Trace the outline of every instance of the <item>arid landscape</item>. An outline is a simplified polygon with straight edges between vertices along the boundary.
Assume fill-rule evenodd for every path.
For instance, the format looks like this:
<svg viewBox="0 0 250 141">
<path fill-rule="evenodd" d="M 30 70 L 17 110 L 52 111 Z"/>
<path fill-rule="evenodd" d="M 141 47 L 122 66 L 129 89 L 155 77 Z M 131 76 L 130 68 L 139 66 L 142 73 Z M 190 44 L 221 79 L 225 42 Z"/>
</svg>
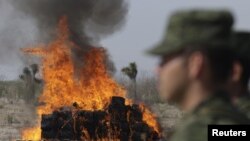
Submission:
<svg viewBox="0 0 250 141">
<path fill-rule="evenodd" d="M 21 132 L 23 128 L 31 127 L 36 124 L 35 103 L 27 103 L 27 100 L 25 100 L 25 83 L 21 81 L 1 81 L 0 90 L 1 95 L 0 102 L 0 122 L 1 126 L 0 131 L 0 141 L 10 141 L 14 140 L 21 139 Z M 166 136 L 169 131 L 173 128 L 177 120 L 177 119 L 181 117 L 181 113 L 175 106 L 169 105 L 165 103 L 160 102 L 158 96 L 152 94 L 156 94 L 155 88 L 153 84 L 154 80 L 150 78 L 140 78 L 137 83 L 137 88 L 140 101 L 145 101 L 150 108 L 157 117 L 162 128 L 162 134 Z M 123 78 L 116 80 L 123 84 L 129 92 L 133 91 L 131 87 L 130 83 L 126 78 L 122 77 Z M 128 96 L 133 97 L 133 93 L 128 93 Z"/>
</svg>

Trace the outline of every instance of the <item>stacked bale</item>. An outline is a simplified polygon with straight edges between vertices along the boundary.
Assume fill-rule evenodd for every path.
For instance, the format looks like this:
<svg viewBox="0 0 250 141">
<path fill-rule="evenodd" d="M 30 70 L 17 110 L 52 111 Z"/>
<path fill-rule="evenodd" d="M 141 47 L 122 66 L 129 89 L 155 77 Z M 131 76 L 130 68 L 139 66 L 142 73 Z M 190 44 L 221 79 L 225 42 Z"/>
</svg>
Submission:
<svg viewBox="0 0 250 141">
<path fill-rule="evenodd" d="M 48 140 L 78 140 L 80 141 L 108 139 L 109 140 L 114 139 L 122 141 L 155 141 L 159 140 L 159 135 L 153 128 L 148 126 L 143 120 L 143 114 L 139 106 L 135 104 L 131 105 L 125 105 L 125 99 L 121 97 L 112 97 L 110 104 L 104 110 L 94 111 L 81 110 L 76 108 L 78 104 L 74 103 L 74 108 L 64 107 L 55 111 L 51 114 L 47 115 L 42 115 L 41 127 L 42 131 L 42 138 Z"/>
</svg>

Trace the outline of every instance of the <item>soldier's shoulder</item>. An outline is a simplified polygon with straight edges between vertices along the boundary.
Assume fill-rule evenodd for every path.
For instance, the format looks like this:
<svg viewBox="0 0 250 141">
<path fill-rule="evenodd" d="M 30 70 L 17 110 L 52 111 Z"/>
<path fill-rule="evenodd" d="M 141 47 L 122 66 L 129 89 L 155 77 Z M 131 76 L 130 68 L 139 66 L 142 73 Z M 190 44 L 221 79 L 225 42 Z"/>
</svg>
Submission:
<svg viewBox="0 0 250 141">
<path fill-rule="evenodd" d="M 249 124 L 249 121 L 244 114 L 243 114 L 233 106 L 230 102 L 219 99 L 215 99 L 213 100 L 208 102 L 201 105 L 194 111 L 187 115 L 183 117 L 181 121 L 177 126 L 172 136 L 170 141 L 194 141 L 207 140 L 207 129 L 208 125 L 212 124 L 221 125 L 243 124 Z"/>
<path fill-rule="evenodd" d="M 195 113 L 197 118 L 201 118 L 206 120 L 203 121 L 208 123 L 206 124 L 247 124 L 249 123 L 249 119 L 247 118 L 245 114 L 244 114 L 229 102 L 221 101 L 215 101 L 205 106 Z"/>
<path fill-rule="evenodd" d="M 240 111 L 246 115 L 247 115 L 247 116 L 250 120 L 250 97 L 246 97 L 248 98 L 240 98 L 237 102 L 236 104 Z"/>
<path fill-rule="evenodd" d="M 206 140 L 207 136 L 207 123 L 205 122 L 196 115 L 190 115 L 187 119 L 183 120 L 177 127 L 173 135 L 172 136 L 170 141 L 195 141 Z M 197 134 L 198 133 L 200 134 Z"/>
<path fill-rule="evenodd" d="M 244 96 L 246 97 L 242 97 L 238 99 L 237 104 L 239 108 L 249 108 L 250 106 L 250 96 Z M 250 112 L 250 109 L 249 110 Z"/>
<path fill-rule="evenodd" d="M 226 116 L 225 111 L 221 112 L 209 112 L 211 111 L 204 113 L 195 113 L 191 114 L 186 118 L 181 121 L 177 126 L 176 129 L 170 139 L 172 139 L 169 141 L 199 141 L 201 140 L 206 141 L 207 139 L 207 131 L 208 125 L 212 124 L 221 125 L 241 124 L 243 124 L 248 121 L 246 119 L 242 120 L 241 117 L 232 117 L 232 114 L 234 113 L 227 113 L 227 115 Z"/>
</svg>

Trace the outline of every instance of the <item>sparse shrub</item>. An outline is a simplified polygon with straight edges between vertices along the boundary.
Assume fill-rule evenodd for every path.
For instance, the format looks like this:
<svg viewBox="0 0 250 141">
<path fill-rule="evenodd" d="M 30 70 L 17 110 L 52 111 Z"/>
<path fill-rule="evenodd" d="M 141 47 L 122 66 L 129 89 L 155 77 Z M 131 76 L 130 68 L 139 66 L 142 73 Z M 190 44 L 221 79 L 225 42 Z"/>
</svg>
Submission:
<svg viewBox="0 0 250 141">
<path fill-rule="evenodd" d="M 14 120 L 13 115 L 9 115 L 8 114 L 7 119 L 8 124 L 12 124 Z"/>
</svg>

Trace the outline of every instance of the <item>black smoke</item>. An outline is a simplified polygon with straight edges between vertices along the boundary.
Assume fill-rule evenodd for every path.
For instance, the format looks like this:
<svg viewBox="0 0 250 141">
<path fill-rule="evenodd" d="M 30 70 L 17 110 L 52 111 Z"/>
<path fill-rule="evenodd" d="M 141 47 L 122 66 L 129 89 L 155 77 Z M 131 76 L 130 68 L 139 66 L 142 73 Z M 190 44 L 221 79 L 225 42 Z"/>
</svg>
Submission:
<svg viewBox="0 0 250 141">
<path fill-rule="evenodd" d="M 97 42 L 104 37 L 113 33 L 121 28 L 124 23 L 127 12 L 127 4 L 126 0 L 12 0 L 13 5 L 21 12 L 29 16 L 34 19 L 37 25 L 40 30 L 40 37 L 46 41 L 52 40 L 55 35 L 55 30 L 59 20 L 63 16 L 67 16 L 68 20 L 69 28 L 72 33 L 72 39 L 81 45 L 89 44 Z"/>
<path fill-rule="evenodd" d="M 124 24 L 128 10 L 128 5 L 126 0 L 11 0 L 11 2 L 16 9 L 26 16 L 28 16 L 35 22 L 39 32 L 39 40 L 45 43 L 48 43 L 56 37 L 56 31 L 59 20 L 62 16 L 67 16 L 69 28 L 71 34 L 70 39 L 83 49 L 81 51 L 77 50 L 78 51 L 73 50 L 74 53 L 72 57 L 74 58 L 77 67 L 83 65 L 81 57 L 82 57 L 82 51 L 84 52 L 89 49 L 90 46 L 98 45 L 100 40 L 112 34 L 120 29 Z M 107 56 L 106 63 L 109 70 L 115 70 L 113 63 Z"/>
</svg>

